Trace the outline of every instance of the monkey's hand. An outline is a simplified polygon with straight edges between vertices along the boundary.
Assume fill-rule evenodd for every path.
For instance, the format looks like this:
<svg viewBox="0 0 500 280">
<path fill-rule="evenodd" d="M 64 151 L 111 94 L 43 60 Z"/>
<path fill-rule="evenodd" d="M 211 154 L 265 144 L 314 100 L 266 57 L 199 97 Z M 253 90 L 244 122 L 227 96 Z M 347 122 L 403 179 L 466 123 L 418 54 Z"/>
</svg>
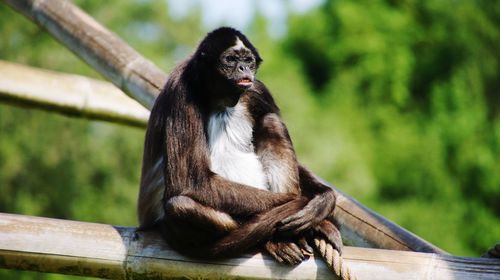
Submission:
<svg viewBox="0 0 500 280">
<path fill-rule="evenodd" d="M 328 191 L 317 195 L 301 210 L 278 223 L 278 231 L 285 235 L 297 235 L 320 224 L 323 220 L 332 214 L 335 207 L 336 198 L 334 191 Z"/>
<path fill-rule="evenodd" d="M 313 239 L 324 239 L 326 242 L 331 244 L 334 249 L 338 250 L 339 254 L 342 255 L 342 250 L 343 246 L 341 237 L 340 232 L 336 226 L 330 221 L 326 219 L 322 221 L 318 225 L 314 227 L 312 231 L 313 233 Z"/>
<path fill-rule="evenodd" d="M 308 245 L 306 240 L 303 237 L 295 241 L 288 239 L 280 239 L 268 241 L 264 246 L 267 252 L 278 262 L 283 264 L 296 265 L 303 261 L 308 256 L 313 255 L 313 249 Z"/>
</svg>

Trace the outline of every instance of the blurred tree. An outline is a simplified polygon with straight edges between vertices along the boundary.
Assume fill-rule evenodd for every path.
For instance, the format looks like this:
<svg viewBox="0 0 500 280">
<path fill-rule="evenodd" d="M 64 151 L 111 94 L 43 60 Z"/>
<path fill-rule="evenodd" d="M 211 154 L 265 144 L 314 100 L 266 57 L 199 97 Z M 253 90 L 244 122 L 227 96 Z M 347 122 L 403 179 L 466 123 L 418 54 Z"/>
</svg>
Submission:
<svg viewBox="0 0 500 280">
<path fill-rule="evenodd" d="M 337 158 L 341 163 L 327 162 L 327 166 L 334 167 L 338 170 L 355 170 L 355 176 L 364 175 L 368 178 L 362 181 L 374 183 L 360 188 L 375 190 L 372 197 L 367 197 L 371 206 L 452 253 L 476 255 L 498 240 L 500 233 L 500 178 L 499 135 L 500 81 L 498 77 L 500 58 L 498 50 L 500 43 L 500 3 L 488 1 L 328 1 L 320 8 L 309 14 L 291 18 L 289 36 L 285 41 L 285 48 L 300 64 L 321 105 L 322 117 L 343 124 L 325 135 L 323 140 L 336 138 L 338 134 L 347 134 L 346 142 L 356 143 Z M 325 176 L 332 181 L 345 180 L 326 170 Z M 347 189 L 355 185 L 353 179 L 346 178 Z M 361 156 L 363 164 L 353 161 L 353 156 Z M 360 165 L 367 173 L 359 172 Z"/>
</svg>

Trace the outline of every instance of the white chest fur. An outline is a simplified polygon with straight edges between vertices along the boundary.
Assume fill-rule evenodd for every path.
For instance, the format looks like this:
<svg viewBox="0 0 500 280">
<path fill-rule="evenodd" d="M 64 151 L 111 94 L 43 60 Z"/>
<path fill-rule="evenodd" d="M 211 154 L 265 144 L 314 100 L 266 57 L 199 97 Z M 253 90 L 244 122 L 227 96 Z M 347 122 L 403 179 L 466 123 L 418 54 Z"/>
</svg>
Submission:
<svg viewBox="0 0 500 280">
<path fill-rule="evenodd" d="M 227 179 L 261 189 L 268 189 L 265 175 L 263 171 L 263 167 L 254 151 L 252 141 L 253 125 L 244 106 L 239 103 L 236 106 L 227 108 L 222 112 L 215 113 L 211 115 L 208 123 L 208 132 L 211 166 L 212 171 Z"/>
</svg>

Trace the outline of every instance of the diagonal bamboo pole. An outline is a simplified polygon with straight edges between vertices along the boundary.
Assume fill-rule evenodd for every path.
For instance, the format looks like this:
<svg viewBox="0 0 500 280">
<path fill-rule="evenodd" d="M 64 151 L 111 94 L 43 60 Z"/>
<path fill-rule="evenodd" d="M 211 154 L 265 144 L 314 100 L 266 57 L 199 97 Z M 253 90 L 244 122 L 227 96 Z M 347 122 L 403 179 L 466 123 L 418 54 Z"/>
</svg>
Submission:
<svg viewBox="0 0 500 280">
<path fill-rule="evenodd" d="M 156 97 L 166 81 L 167 75 L 158 68 L 151 62 L 143 57 L 114 34 L 102 26 L 90 16 L 69 1 L 63 0 L 7 0 L 6 3 L 45 29 L 65 46 L 86 62 L 114 84 L 147 108 L 151 108 Z"/>
<path fill-rule="evenodd" d="M 141 56 L 116 36 L 101 25 L 84 12 L 67 0 L 2 0 L 7 4 L 38 24 L 93 67 L 132 97 L 148 108 L 152 106 L 154 99 L 165 82 L 167 76 L 153 64 Z M 337 206 L 334 213 L 336 220 L 340 223 L 340 227 L 344 240 L 348 243 L 355 246 L 437 253 L 445 253 L 444 251 L 370 210 L 352 198 L 337 190 L 338 196 Z"/>
</svg>

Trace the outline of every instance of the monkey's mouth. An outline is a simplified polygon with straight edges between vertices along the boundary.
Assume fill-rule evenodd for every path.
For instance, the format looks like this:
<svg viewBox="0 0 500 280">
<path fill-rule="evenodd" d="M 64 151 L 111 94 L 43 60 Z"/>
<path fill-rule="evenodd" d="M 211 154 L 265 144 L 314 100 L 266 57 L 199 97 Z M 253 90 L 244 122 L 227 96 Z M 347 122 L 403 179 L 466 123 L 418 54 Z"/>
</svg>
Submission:
<svg viewBox="0 0 500 280">
<path fill-rule="evenodd" d="M 248 88 L 252 86 L 253 82 L 250 78 L 242 78 L 237 81 L 237 85 L 244 88 Z"/>
</svg>

